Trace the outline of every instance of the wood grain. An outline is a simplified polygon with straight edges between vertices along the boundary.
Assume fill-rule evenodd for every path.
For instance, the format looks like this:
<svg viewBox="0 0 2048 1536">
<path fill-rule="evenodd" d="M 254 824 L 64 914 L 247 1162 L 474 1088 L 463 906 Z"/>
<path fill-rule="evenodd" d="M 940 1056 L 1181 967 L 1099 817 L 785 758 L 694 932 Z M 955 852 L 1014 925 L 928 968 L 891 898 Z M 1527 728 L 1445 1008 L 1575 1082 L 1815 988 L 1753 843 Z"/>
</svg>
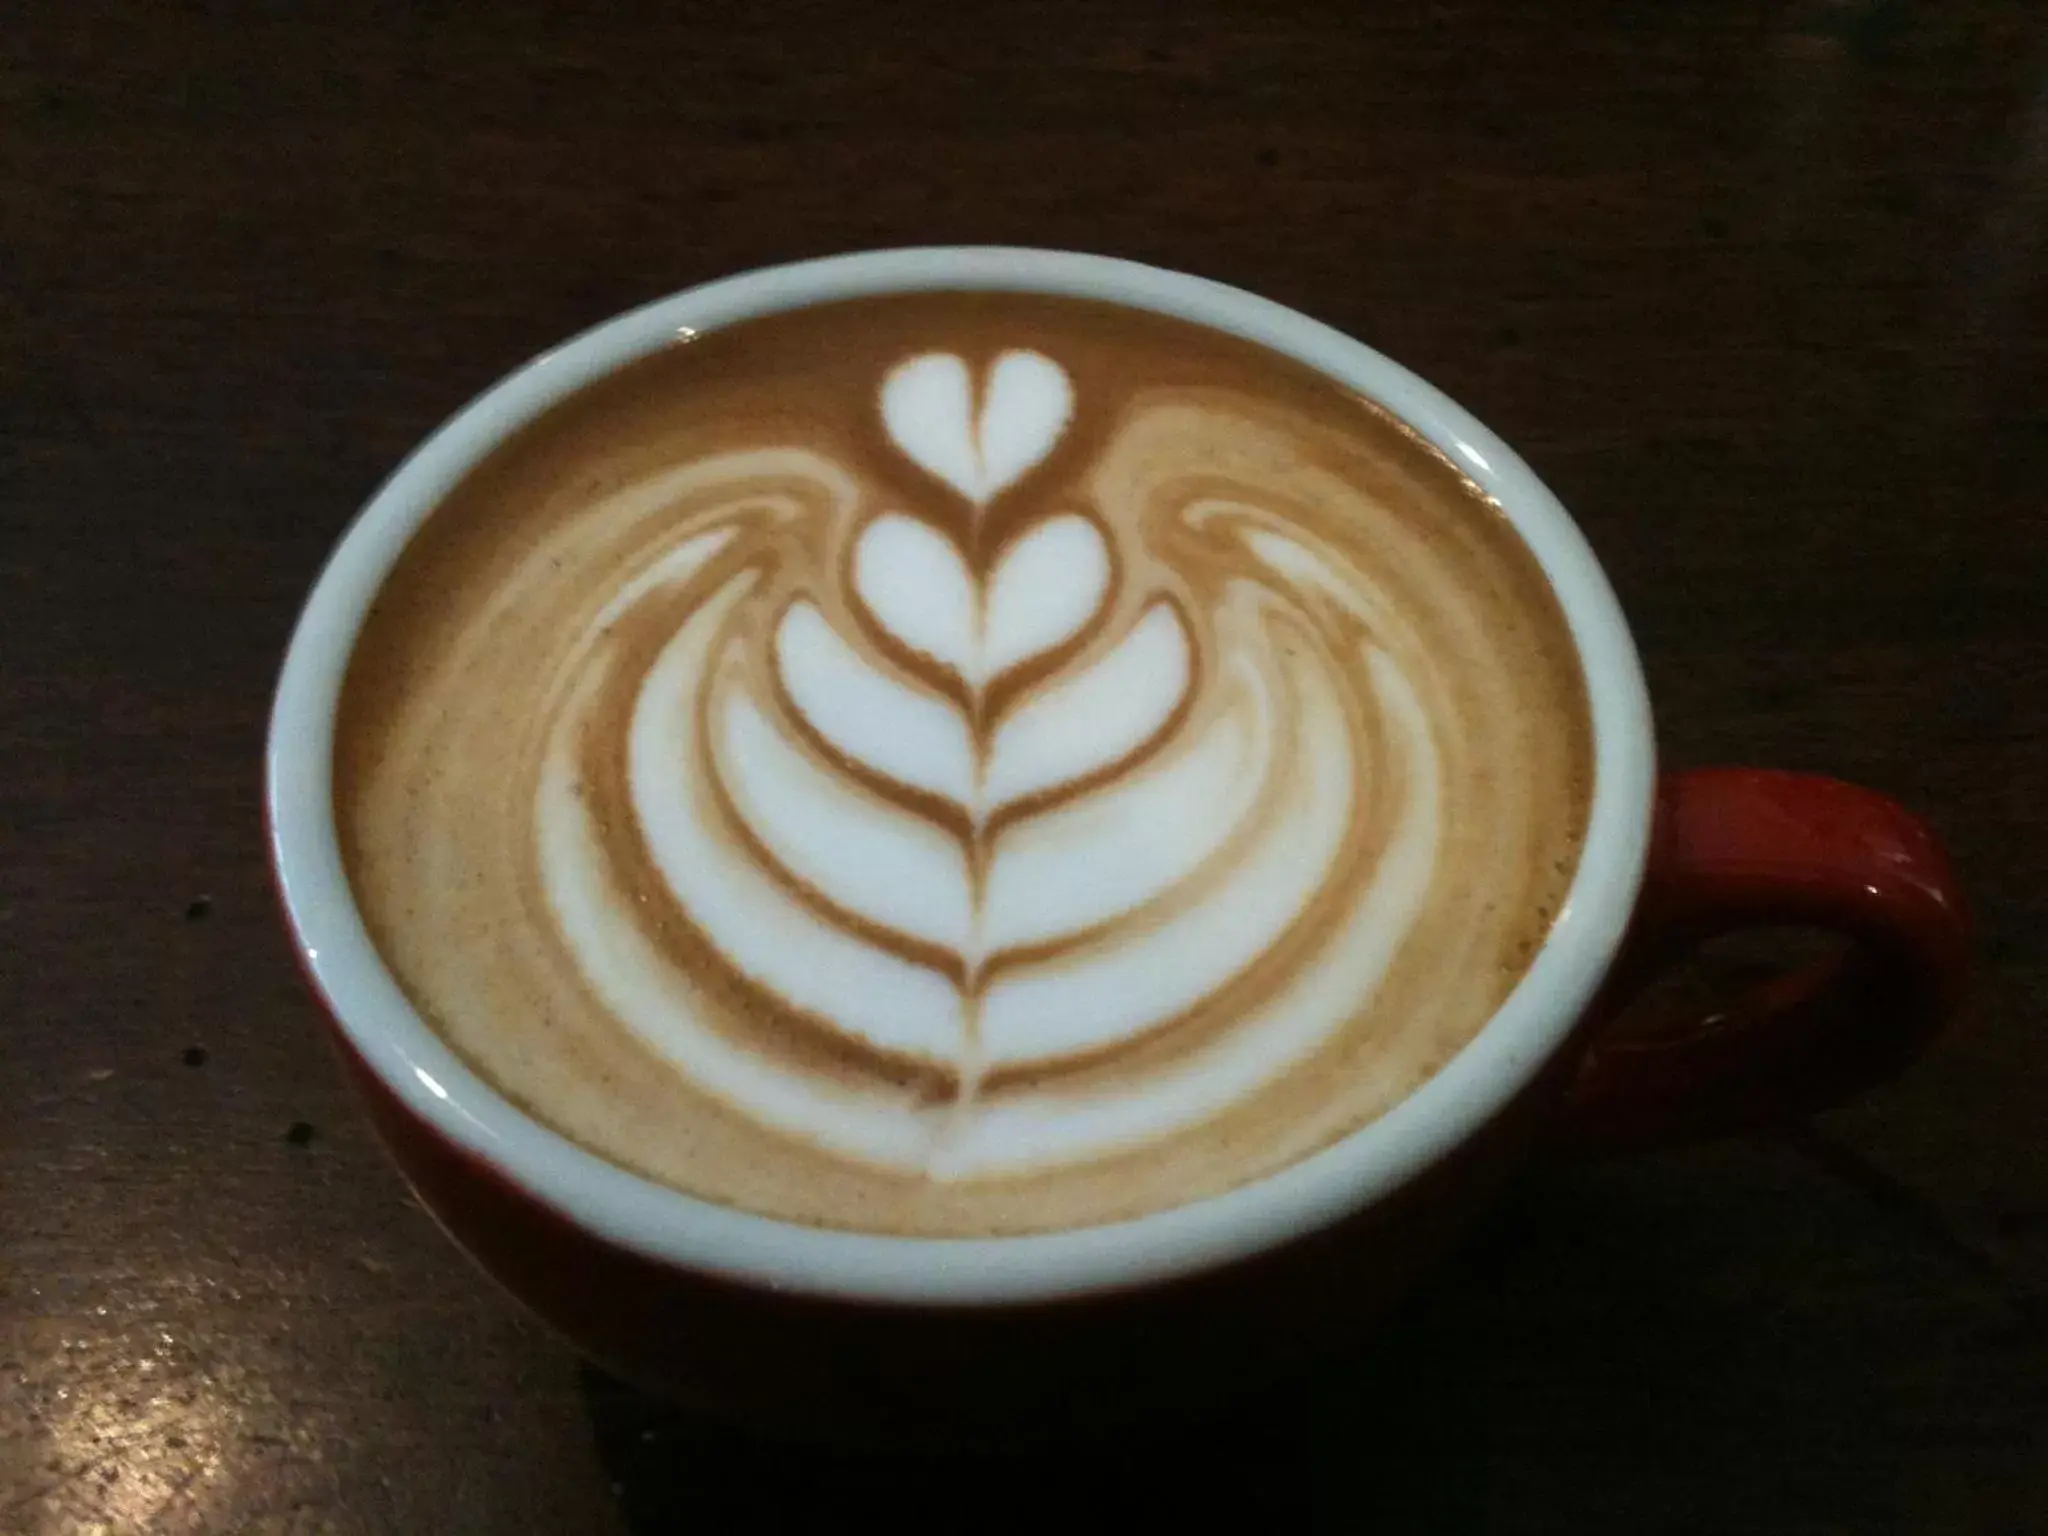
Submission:
<svg viewBox="0 0 2048 1536">
<path fill-rule="evenodd" d="M 866 1513 L 954 1529 L 966 1477 L 990 1503 L 1071 1521 L 1086 1476 L 1119 1495 L 1429 1531 L 2004 1532 L 2048 1529 L 2048 1158 L 2048 952 L 2048 631 L 2048 314 L 2041 275 L 2048 178 L 2048 29 L 2022 0 L 1342 5 L 1151 0 L 864 8 L 791 0 L 736 6 L 246 6 L 233 15 L 77 1 L 10 14 L 0 58 L 0 1346 L 0 1530 L 639 1532 Z M 1616 1164 L 1535 1169 L 1369 1360 L 1331 1369 L 1192 1438 L 1094 1449 L 1082 1464 L 881 1464 L 754 1442 L 684 1420 L 588 1374 L 449 1250 L 382 1161 L 325 1051 L 272 910 L 260 842 L 257 765 L 269 687 L 296 605 L 351 512 L 413 441 L 507 366 L 625 305 L 758 262 L 860 246 L 952 240 L 1077 245 L 1203 272 L 1300 305 L 1440 382 L 1521 449 L 1584 523 L 1639 629 L 1671 762 L 1754 761 L 1861 778 L 1923 808 L 1951 841 L 1982 913 L 1983 964 L 1964 1028 L 1907 1080 L 1807 1131 Z"/>
</svg>

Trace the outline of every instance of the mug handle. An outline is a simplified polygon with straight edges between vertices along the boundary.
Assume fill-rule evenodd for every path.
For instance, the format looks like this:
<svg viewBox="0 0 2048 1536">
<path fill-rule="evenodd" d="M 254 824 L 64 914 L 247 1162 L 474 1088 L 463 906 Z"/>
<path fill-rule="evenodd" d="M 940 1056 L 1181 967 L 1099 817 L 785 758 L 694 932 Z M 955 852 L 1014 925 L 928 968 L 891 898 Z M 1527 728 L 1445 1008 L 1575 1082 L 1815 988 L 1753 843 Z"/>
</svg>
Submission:
<svg viewBox="0 0 2048 1536">
<path fill-rule="evenodd" d="M 1900 1070 L 1927 1046 L 1959 998 L 1969 947 L 1970 921 L 1951 862 L 1925 823 L 1882 794 L 1816 775 L 1742 768 L 1711 768 L 1666 775 L 1659 787 L 1644 886 L 1629 937 L 1587 1019 L 1592 1038 L 1565 1096 L 1561 1141 L 1576 1150 L 1617 1150 L 1734 1131 L 1804 1115 L 1878 1083 Z M 1652 1022 L 1617 1018 L 1662 973 L 1708 940 L 1740 930 L 1792 926 L 1830 931 L 1847 942 L 1840 953 L 1720 999 L 1664 1007 Z"/>
</svg>

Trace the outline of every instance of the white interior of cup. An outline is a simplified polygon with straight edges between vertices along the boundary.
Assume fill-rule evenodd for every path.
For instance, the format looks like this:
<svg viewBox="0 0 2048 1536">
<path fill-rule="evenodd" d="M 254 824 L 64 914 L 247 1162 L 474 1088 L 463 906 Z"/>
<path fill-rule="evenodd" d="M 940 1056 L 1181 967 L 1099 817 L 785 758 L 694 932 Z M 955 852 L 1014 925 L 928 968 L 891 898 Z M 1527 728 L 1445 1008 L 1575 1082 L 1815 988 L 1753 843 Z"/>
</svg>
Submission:
<svg viewBox="0 0 2048 1536">
<path fill-rule="evenodd" d="M 287 654 L 272 714 L 265 772 L 273 858 L 300 956 L 340 1027 L 369 1066 L 416 1115 L 591 1231 L 649 1256 L 786 1291 L 905 1302 L 988 1303 L 1055 1297 L 1152 1281 L 1228 1262 L 1335 1220 L 1387 1194 L 1467 1138 L 1509 1101 L 1560 1045 L 1606 971 L 1636 900 L 1647 843 L 1654 771 L 1650 715 L 1637 655 L 1612 591 L 1583 537 L 1553 495 L 1506 445 L 1439 391 L 1364 345 L 1282 306 L 1214 282 L 1101 256 L 1030 249 L 943 247 L 861 253 L 764 269 L 692 289 L 611 320 L 535 359 L 473 401 L 430 437 L 376 493 L 343 537 L 309 597 Z M 524 1115 L 464 1065 L 421 1020 L 372 946 L 344 875 L 332 812 L 331 762 L 336 705 L 353 642 L 372 599 L 411 534 L 469 469 L 505 437 L 571 392 L 682 337 L 760 315 L 869 293 L 985 288 L 1091 297 L 1185 318 L 1286 353 L 1377 400 L 1425 434 L 1499 502 L 1554 584 L 1578 646 L 1591 702 L 1597 776 L 1580 868 L 1542 952 L 1491 1022 L 1439 1073 L 1387 1114 L 1285 1171 L 1217 1196 L 1128 1221 L 1039 1235 L 983 1239 L 902 1238 L 801 1226 L 689 1198 L 587 1153 Z"/>
</svg>

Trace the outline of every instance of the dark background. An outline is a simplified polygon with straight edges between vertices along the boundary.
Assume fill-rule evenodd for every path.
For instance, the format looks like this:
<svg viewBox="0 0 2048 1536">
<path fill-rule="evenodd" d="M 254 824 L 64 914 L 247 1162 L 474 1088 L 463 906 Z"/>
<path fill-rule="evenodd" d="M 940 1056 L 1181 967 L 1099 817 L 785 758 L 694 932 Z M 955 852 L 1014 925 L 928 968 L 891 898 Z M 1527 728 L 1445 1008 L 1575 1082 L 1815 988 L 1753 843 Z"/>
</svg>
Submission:
<svg viewBox="0 0 2048 1536">
<path fill-rule="evenodd" d="M 2048 840 L 2048 386 L 2042 257 L 2048 182 L 2048 34 L 2030 3 L 1178 3 L 621 5 L 601 24 L 552 7 L 94 5 L 8 6 L 0 46 L 0 1531 L 601 1532 L 891 1521 L 946 1529 L 1016 1515 L 1085 1526 L 1083 1472 L 1118 1495 L 1384 1531 L 2023 1532 L 2048 1530 L 2048 1163 L 2042 883 Z M 882 243 L 1012 241 L 1105 250 L 1241 283 L 1334 322 L 1436 380 L 1521 449 L 1585 525 L 1638 629 L 1670 762 L 1755 761 L 1864 779 L 1923 809 L 1952 843 L 1982 915 L 1980 978 L 1959 1030 L 1911 1077 L 1808 1129 L 1620 1163 L 1532 1169 L 1370 1359 L 1324 1370 L 1200 1433 L 1023 1462 L 926 1463 L 805 1454 L 697 1425 L 586 1372 L 454 1254 L 381 1158 L 322 1041 L 271 904 L 259 838 L 258 764 L 269 687 L 294 611 L 332 541 L 383 473 L 442 416 L 523 357 L 624 306 L 757 263 Z"/>
</svg>

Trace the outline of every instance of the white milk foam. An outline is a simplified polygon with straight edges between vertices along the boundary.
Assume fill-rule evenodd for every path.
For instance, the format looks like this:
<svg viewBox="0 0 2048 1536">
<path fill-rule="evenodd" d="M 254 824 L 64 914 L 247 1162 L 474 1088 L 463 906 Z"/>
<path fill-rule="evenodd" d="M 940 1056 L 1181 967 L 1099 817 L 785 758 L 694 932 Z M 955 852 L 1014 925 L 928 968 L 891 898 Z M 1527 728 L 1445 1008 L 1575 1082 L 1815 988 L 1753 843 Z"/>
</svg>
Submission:
<svg viewBox="0 0 2048 1536">
<path fill-rule="evenodd" d="M 1554 724 L 1577 674 L 1541 658 L 1541 579 L 1448 466 L 1373 417 L 1370 453 L 1307 415 L 1216 387 L 1112 386 L 1104 364 L 1062 365 L 1056 325 L 1041 350 L 895 351 L 871 366 L 856 446 L 726 436 L 595 479 L 572 457 L 531 478 L 521 534 L 450 563 L 468 587 L 448 598 L 430 568 L 416 583 L 424 618 L 379 674 L 392 704 L 339 784 L 351 871 L 380 946 L 426 1017 L 493 1079 L 584 1143 L 698 1193 L 807 1220 L 898 1230 L 1022 1230 L 1168 1204 L 1300 1155 L 1410 1090 L 1474 1032 L 1518 974 L 1569 872 L 1583 811 L 1583 727 Z"/>
<path fill-rule="evenodd" d="M 1324 1043 L 1367 1001 L 1431 879 L 1439 818 L 1429 726 L 1396 663 L 1369 647 L 1354 658 L 1290 657 L 1272 643 L 1256 582 L 1244 581 L 1212 620 L 1213 664 L 1228 695 L 1194 721 L 1194 643 L 1171 601 L 1155 597 L 1114 637 L 1055 673 L 987 734 L 972 723 L 990 687 L 1104 619 L 1112 587 L 1108 537 L 1086 516 L 1057 512 L 1024 529 L 979 578 L 960 550 L 982 508 L 1055 448 L 1074 398 L 1065 372 L 1047 357 L 1015 350 L 998 357 L 979 391 L 960 357 L 931 353 L 897 366 L 881 389 L 881 415 L 895 447 L 957 495 L 931 498 L 956 535 L 895 510 L 868 521 L 854 544 L 852 598 L 887 637 L 957 675 L 970 689 L 965 706 L 908 680 L 837 629 L 814 602 L 793 602 L 774 631 L 774 672 L 795 715 L 830 751 L 810 750 L 726 662 L 728 617 L 757 579 L 743 570 L 694 612 L 645 675 L 630 717 L 631 803 L 647 848 L 682 912 L 758 987 L 858 1042 L 949 1072 L 962 1086 L 942 1114 L 872 1102 L 797 1068 L 735 1071 L 725 1041 L 680 1017 L 657 960 L 609 940 L 604 852 L 577 800 L 561 793 L 582 727 L 565 715 L 537 816 L 547 894 L 593 988 L 652 1046 L 755 1117 L 836 1153 L 951 1178 L 1010 1173 L 1089 1158 L 1176 1130 L 1251 1092 Z M 1372 923 L 1341 951 L 1322 986 L 1284 989 L 1230 1043 L 1130 1080 L 1114 1100 L 1044 1091 L 1004 1110 L 974 1102 L 985 1074 L 1048 1067 L 1133 1044 L 1193 1009 L 1276 946 L 1324 890 L 1353 816 L 1358 779 L 1336 666 L 1363 671 L 1386 725 L 1399 778 L 1413 785 L 1377 870 L 1351 897 Z M 845 764 L 958 809 L 965 836 L 842 771 Z M 1253 545 L 1291 585 L 1315 557 L 1275 534 Z M 1002 826 L 1001 812 L 1082 785 L 1093 789 Z M 1066 943 L 1072 949 L 1038 963 L 991 966 L 999 956 Z M 902 939 L 945 951 L 952 975 L 901 953 Z M 736 848 L 724 816 L 743 827 L 753 847 Z M 716 779 L 716 796 L 689 769 L 696 763 Z M 1184 713 L 1193 727 L 1158 739 Z"/>
</svg>

